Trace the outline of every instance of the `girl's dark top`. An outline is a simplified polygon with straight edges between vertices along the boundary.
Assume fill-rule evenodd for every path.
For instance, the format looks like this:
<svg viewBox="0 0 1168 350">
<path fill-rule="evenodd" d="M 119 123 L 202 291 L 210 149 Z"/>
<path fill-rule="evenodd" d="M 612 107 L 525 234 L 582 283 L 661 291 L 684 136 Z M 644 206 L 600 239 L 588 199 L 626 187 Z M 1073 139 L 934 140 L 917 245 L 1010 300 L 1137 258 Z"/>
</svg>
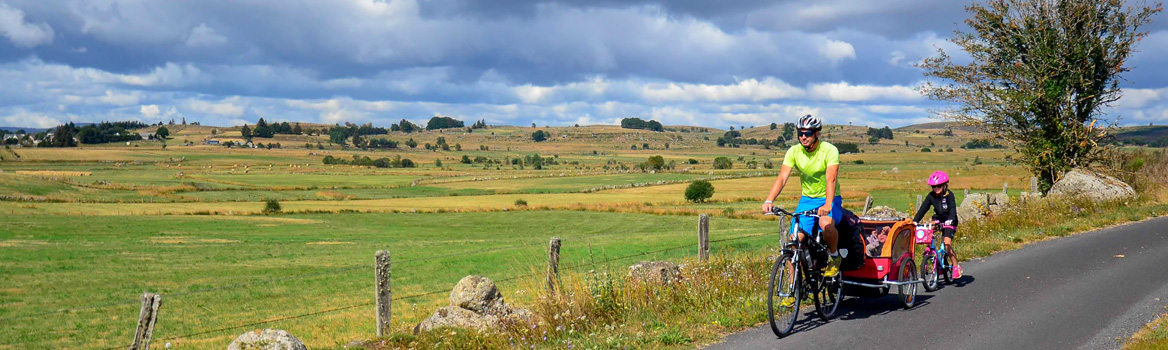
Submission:
<svg viewBox="0 0 1168 350">
<path fill-rule="evenodd" d="M 924 198 L 914 218 L 913 222 L 920 222 L 930 207 L 934 208 L 935 214 L 932 218 L 943 223 L 947 221 L 951 220 L 950 224 L 954 226 L 958 225 L 957 207 L 955 197 L 951 191 L 946 191 L 947 193 L 943 196 L 936 195 L 934 192 L 930 191 Z"/>
</svg>

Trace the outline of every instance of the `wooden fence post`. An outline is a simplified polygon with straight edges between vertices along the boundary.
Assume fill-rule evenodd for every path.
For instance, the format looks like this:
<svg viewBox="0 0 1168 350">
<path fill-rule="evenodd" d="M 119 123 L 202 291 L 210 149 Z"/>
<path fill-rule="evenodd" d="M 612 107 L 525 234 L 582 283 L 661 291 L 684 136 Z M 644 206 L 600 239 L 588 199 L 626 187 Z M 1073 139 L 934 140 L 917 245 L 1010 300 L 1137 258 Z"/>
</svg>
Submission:
<svg viewBox="0 0 1168 350">
<path fill-rule="evenodd" d="M 145 292 L 142 296 L 142 304 L 139 318 L 134 335 L 134 339 L 129 348 L 131 350 L 149 350 L 153 332 L 157 319 L 157 315 L 160 305 L 160 296 L 153 293 Z"/>
<path fill-rule="evenodd" d="M 863 210 L 861 214 L 861 216 L 866 215 L 867 211 L 870 210 L 874 202 L 873 198 L 871 196 L 867 196 Z"/>
<path fill-rule="evenodd" d="M 699 262 L 705 262 L 708 260 L 709 252 L 709 215 L 705 214 L 701 214 L 699 220 Z"/>
<path fill-rule="evenodd" d="M 379 337 L 384 337 L 389 335 L 391 322 L 392 307 L 391 303 L 392 295 L 390 278 L 391 274 L 391 256 L 388 251 L 382 250 L 376 253 L 375 260 L 376 296 L 376 335 Z"/>
<path fill-rule="evenodd" d="M 1039 192 L 1038 187 L 1038 181 L 1037 177 L 1031 177 L 1030 180 L 1030 193 L 1032 194 L 1036 194 Z"/>
<path fill-rule="evenodd" d="M 556 293 L 559 279 L 559 271 L 558 267 L 560 258 L 561 238 L 557 237 L 551 237 L 549 244 L 549 259 L 546 280 L 549 292 L 552 294 Z"/>
</svg>

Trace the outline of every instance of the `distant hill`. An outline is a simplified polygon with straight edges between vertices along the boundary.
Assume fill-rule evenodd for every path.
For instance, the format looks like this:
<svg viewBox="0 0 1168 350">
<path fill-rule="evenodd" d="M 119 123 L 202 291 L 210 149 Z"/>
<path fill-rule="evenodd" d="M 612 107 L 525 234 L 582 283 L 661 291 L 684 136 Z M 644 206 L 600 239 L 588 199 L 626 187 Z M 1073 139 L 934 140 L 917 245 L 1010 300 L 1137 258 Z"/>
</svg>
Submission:
<svg viewBox="0 0 1168 350">
<path fill-rule="evenodd" d="M 18 127 L 0 127 L 0 129 L 5 130 L 10 132 L 14 132 L 20 130 L 24 130 L 29 133 L 37 133 L 39 132 L 49 130 L 45 128 Z"/>
<path fill-rule="evenodd" d="M 1151 126 L 1146 126 L 1124 127 L 1119 128 L 1115 133 L 1115 140 L 1127 143 L 1137 144 L 1152 143 L 1162 140 L 1168 140 L 1168 126 L 1156 125 Z"/>
<path fill-rule="evenodd" d="M 976 132 L 980 131 L 976 127 L 964 125 L 958 122 L 932 122 L 928 123 L 916 124 L 893 129 L 899 131 L 929 130 L 942 130 L 951 128 L 954 130 L 959 130 L 969 132 Z"/>
</svg>

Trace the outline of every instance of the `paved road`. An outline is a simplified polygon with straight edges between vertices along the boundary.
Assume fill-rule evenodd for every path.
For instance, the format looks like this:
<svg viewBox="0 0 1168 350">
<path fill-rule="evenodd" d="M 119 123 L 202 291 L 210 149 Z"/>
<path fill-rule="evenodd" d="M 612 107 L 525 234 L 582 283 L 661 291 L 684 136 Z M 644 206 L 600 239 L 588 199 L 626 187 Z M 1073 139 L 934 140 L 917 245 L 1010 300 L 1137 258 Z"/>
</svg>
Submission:
<svg viewBox="0 0 1168 350">
<path fill-rule="evenodd" d="M 766 325 L 731 335 L 724 342 L 712 345 L 708 349 L 828 349 L 852 348 L 893 349 L 938 348 L 961 349 L 1116 349 L 1133 333 L 1160 313 L 1168 302 L 1168 216 L 1142 222 L 1033 244 L 1023 248 L 964 263 L 965 277 L 932 293 L 919 289 L 917 305 L 911 310 L 903 309 L 894 295 L 876 298 L 847 298 L 841 303 L 838 317 L 825 324 L 811 314 L 801 315 L 793 334 L 779 340 Z"/>
</svg>

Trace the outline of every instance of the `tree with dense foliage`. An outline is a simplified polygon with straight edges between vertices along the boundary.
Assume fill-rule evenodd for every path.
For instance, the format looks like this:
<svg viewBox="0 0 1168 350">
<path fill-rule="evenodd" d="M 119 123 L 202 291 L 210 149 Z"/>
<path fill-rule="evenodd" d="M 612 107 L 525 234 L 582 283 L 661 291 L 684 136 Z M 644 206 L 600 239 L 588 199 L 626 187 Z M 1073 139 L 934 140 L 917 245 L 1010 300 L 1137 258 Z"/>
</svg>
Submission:
<svg viewBox="0 0 1168 350">
<path fill-rule="evenodd" d="M 859 145 L 855 143 L 845 142 L 833 143 L 837 147 L 838 153 L 842 154 L 849 153 L 860 153 Z"/>
<path fill-rule="evenodd" d="M 535 142 L 541 142 L 547 140 L 550 135 L 546 132 L 542 130 L 538 130 L 534 132 L 533 132 L 531 136 L 532 140 Z"/>
<path fill-rule="evenodd" d="M 705 180 L 698 180 L 691 183 L 686 189 L 684 195 L 686 200 L 694 202 L 703 202 L 711 198 L 714 193 L 714 188 L 710 182 Z"/>
<path fill-rule="evenodd" d="M 664 156 L 656 155 L 648 158 L 646 164 L 648 169 L 655 170 L 662 170 L 665 166 L 665 161 L 663 157 Z"/>
<path fill-rule="evenodd" d="M 643 129 L 660 132 L 664 131 L 663 126 L 660 122 L 653 120 L 646 121 L 642 119 L 633 117 L 635 118 L 623 118 L 621 121 L 621 127 L 628 129 Z"/>
<path fill-rule="evenodd" d="M 252 138 L 252 132 L 250 128 L 249 128 L 245 123 L 241 129 L 241 137 L 245 139 L 246 140 L 248 140 Z"/>
<path fill-rule="evenodd" d="M 451 128 L 460 128 L 465 126 L 463 121 L 454 119 L 449 117 L 441 116 L 434 116 L 427 122 L 426 130 L 431 130 Z"/>
<path fill-rule="evenodd" d="M 413 138 L 411 138 L 406 141 L 406 145 L 411 148 L 415 148 L 419 145 L 418 144 Z"/>
<path fill-rule="evenodd" d="M 867 131 L 867 136 L 874 137 L 880 139 L 884 139 L 893 140 L 893 133 L 891 129 L 887 126 L 883 127 L 885 128 L 879 129 L 869 127 Z"/>
<path fill-rule="evenodd" d="M 264 138 L 273 138 L 274 132 L 271 126 L 267 124 L 263 118 L 260 118 L 257 123 L 255 127 L 252 131 L 252 135 L 255 137 Z"/>
<path fill-rule="evenodd" d="M 170 133 L 168 129 L 164 126 L 159 126 L 155 133 L 156 138 L 165 140 L 169 137 Z"/>
<path fill-rule="evenodd" d="M 729 158 L 725 157 L 718 157 L 714 159 L 713 164 L 714 169 L 731 169 L 733 164 Z"/>
<path fill-rule="evenodd" d="M 1131 70 L 1126 64 L 1134 45 L 1148 33 L 1140 31 L 1162 7 L 1158 4 L 1152 6 L 1136 5 L 1128 6 L 1124 0 L 990 0 L 968 6 L 970 32 L 956 31 L 951 41 L 971 56 L 971 63 L 958 64 L 943 50 L 919 64 L 927 76 L 945 82 L 929 81 L 921 89 L 931 99 L 958 103 L 940 114 L 946 118 L 977 126 L 1003 137 L 1021 155 L 1015 158 L 1039 178 L 1041 190 L 1045 191 L 1068 169 L 1089 164 L 1101 156 L 1103 148 L 1099 143 L 1114 125 L 1101 120 L 1102 108 L 1121 98 L 1120 75 Z"/>
</svg>

